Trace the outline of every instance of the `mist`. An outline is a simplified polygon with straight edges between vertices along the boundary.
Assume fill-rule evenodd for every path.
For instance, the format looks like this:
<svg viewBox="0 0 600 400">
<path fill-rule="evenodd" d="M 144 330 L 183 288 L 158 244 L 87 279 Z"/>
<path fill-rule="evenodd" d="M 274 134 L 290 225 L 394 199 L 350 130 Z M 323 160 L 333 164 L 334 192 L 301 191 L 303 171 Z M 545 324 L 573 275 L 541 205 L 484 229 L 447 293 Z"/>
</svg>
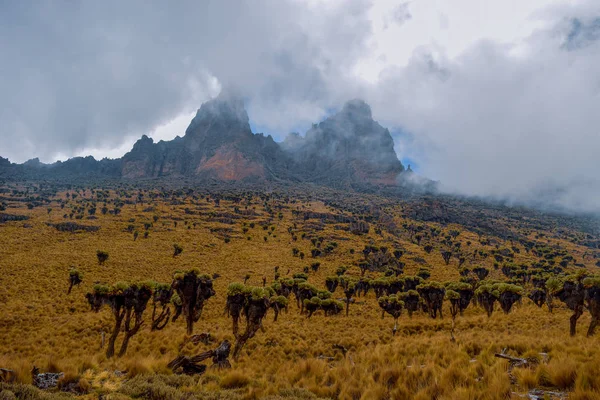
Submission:
<svg viewBox="0 0 600 400">
<path fill-rule="evenodd" d="M 371 107 L 374 119 L 393 133 L 398 158 L 415 160 L 420 175 L 440 182 L 440 189 L 446 192 L 582 212 L 600 212 L 600 156 L 600 115 L 597 111 L 600 101 L 600 7 L 594 0 L 541 2 L 527 19 L 532 28 L 517 39 L 506 33 L 505 40 L 483 34 L 464 43 L 444 43 L 426 38 L 415 42 L 408 34 L 425 12 L 409 1 L 391 5 L 392 13 L 374 17 L 372 11 L 382 3 L 364 1 L 267 1 L 179 2 L 175 5 L 146 2 L 82 2 L 76 7 L 65 3 L 49 2 L 31 6 L 21 2 L 0 5 L 0 155 L 19 162 L 38 155 L 44 162 L 86 153 L 114 156 L 141 135 L 159 132 L 163 140 L 183 134 L 181 116 L 190 115 L 223 88 L 234 88 L 243 94 L 251 121 L 281 142 L 289 132 L 319 122 L 350 99 L 363 98 Z M 431 7 L 442 34 L 456 33 L 456 17 Z M 375 25 L 381 20 L 398 35 L 393 45 L 384 49 Z M 455 7 L 470 16 L 476 2 L 465 0 Z M 511 9 L 501 16 L 489 15 L 490 21 L 503 20 L 509 32 Z M 407 53 L 407 58 L 399 61 L 392 56 Z"/>
<path fill-rule="evenodd" d="M 582 211 L 600 212 L 600 182 L 597 172 L 600 166 L 600 114 L 596 111 L 600 103 L 600 40 L 600 11 L 597 6 L 549 10 L 538 17 L 547 21 L 547 28 L 536 31 L 516 47 L 483 40 L 451 61 L 442 51 L 417 50 L 405 68 L 390 68 L 382 72 L 381 79 L 369 95 L 375 114 L 385 124 L 396 126 L 409 133 L 409 140 L 401 141 L 402 151 L 419 160 L 421 174 L 440 181 L 442 190 L 529 204 L 553 206 Z"/>
</svg>

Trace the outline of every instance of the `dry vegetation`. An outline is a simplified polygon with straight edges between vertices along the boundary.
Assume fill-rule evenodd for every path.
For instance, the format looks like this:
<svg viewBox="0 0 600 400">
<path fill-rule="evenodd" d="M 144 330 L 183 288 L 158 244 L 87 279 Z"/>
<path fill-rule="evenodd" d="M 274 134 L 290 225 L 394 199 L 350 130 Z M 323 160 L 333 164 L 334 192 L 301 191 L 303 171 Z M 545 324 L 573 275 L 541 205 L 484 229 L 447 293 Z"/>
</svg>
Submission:
<svg viewBox="0 0 600 400">
<path fill-rule="evenodd" d="M 126 399 L 131 398 L 170 399 L 330 398 L 351 399 L 511 399 L 537 389 L 568 394 L 569 399 L 600 399 L 600 338 L 586 335 L 593 308 L 585 302 L 575 336 L 569 336 L 569 319 L 573 313 L 560 299 L 560 289 L 570 280 L 583 288 L 584 273 L 598 273 L 598 237 L 570 226 L 547 223 L 542 216 L 502 217 L 502 213 L 475 210 L 473 219 L 457 224 L 442 217 L 456 211 L 444 208 L 436 218 L 422 213 L 413 202 L 365 194 L 344 195 L 323 190 L 266 192 L 144 188 L 58 188 L 34 185 L 6 187 L 0 194 L 4 217 L 0 223 L 0 366 L 14 371 L 17 383 L 0 383 L 0 398 L 60 398 L 78 395 L 84 398 Z M 170 285 L 177 271 L 197 270 L 211 278 L 215 294 L 206 298 L 201 315 L 193 325 L 193 333 L 210 332 L 212 343 L 186 343 L 186 314 L 160 329 L 151 330 L 152 300 L 148 302 L 139 331 L 132 335 L 125 356 L 108 358 L 101 345 L 103 331 L 107 342 L 115 323 L 110 306 L 93 313 L 86 297 L 101 285 L 155 281 Z M 239 332 L 233 333 L 234 293 L 248 293 L 245 302 L 272 300 L 278 293 L 243 291 L 248 287 L 271 287 L 276 280 L 291 282 L 293 275 L 305 291 L 318 290 L 299 303 L 292 293 L 285 311 L 283 301 L 276 323 L 272 306 L 244 344 L 230 369 L 210 369 L 198 376 L 175 375 L 166 365 L 179 355 L 195 355 L 216 347 L 225 338 L 234 344 L 247 327 L 242 315 Z M 66 373 L 57 390 L 41 392 L 30 385 L 33 364 L 42 371 Z M 497 299 L 490 317 L 484 309 L 485 298 L 459 305 L 460 285 L 448 286 L 444 283 L 462 281 L 477 295 L 495 291 Z M 421 303 L 409 318 L 410 292 L 390 290 L 389 286 L 406 285 L 404 277 L 421 276 L 417 302 L 431 302 L 425 313 Z M 493 355 L 500 352 L 530 360 L 528 367 L 509 369 L 508 362 Z M 436 288 L 457 294 L 442 294 L 442 317 L 431 318 L 437 297 L 426 292 Z M 528 294 L 555 295 L 551 314 L 543 298 L 536 307 Z M 325 293 L 327 279 L 338 284 L 332 295 Z M 558 286 L 547 289 L 545 282 L 556 275 Z M 349 309 L 326 312 L 337 304 Z M 127 332 L 118 332 L 117 347 Z M 588 278 L 586 288 L 598 284 Z"/>
</svg>

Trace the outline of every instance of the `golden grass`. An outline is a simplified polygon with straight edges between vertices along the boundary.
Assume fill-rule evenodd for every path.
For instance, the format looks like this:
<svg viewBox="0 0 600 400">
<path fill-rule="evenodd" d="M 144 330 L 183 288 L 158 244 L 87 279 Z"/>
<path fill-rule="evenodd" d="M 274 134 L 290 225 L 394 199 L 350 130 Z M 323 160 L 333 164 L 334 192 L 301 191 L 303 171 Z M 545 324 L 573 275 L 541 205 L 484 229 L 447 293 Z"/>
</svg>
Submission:
<svg viewBox="0 0 600 400">
<path fill-rule="evenodd" d="M 415 274 L 423 265 L 414 258 L 423 258 L 431 271 L 431 281 L 459 280 L 455 258 L 447 267 L 436 249 L 430 255 L 406 236 L 394 237 L 386 232 L 357 236 L 326 223 L 323 231 L 312 231 L 302 219 L 293 218 L 292 209 L 339 213 L 320 202 L 288 204 L 275 200 L 271 202 L 282 207 L 282 220 L 275 215 L 269 225 L 276 229 L 263 230 L 260 223 L 270 219 L 257 197 L 249 208 L 255 208 L 256 216 L 239 220 L 233 225 L 210 221 L 210 212 L 229 212 L 245 206 L 222 200 L 219 207 L 204 200 L 177 205 L 162 201 L 123 206 L 120 215 L 99 214 L 95 220 L 79 219 L 78 223 L 102 226 L 98 233 L 60 233 L 45 223 L 62 221 L 70 206 L 61 211 L 56 201 L 51 204 L 53 211 L 49 216 L 44 206 L 29 210 L 21 203 L 11 202 L 8 212 L 31 216 L 29 221 L 0 224 L 0 367 L 15 369 L 19 382 L 30 383 L 29 370 L 34 364 L 44 371 L 63 371 L 89 391 L 88 399 L 103 393 L 106 399 L 145 398 L 178 399 L 191 392 L 210 398 L 469 399 L 508 399 L 513 392 L 522 393 L 538 387 L 571 392 L 571 399 L 600 398 L 600 339 L 583 337 L 590 315 L 581 316 L 577 337 L 568 337 L 568 311 L 558 304 L 553 315 L 524 299 L 506 316 L 499 309 L 488 319 L 482 309 L 471 306 L 456 322 L 456 344 L 450 341 L 451 321 L 447 303 L 444 307 L 444 320 L 434 320 L 421 313 L 400 317 L 399 332 L 392 336 L 393 318 L 382 318 L 373 291 L 350 306 L 350 316 L 324 317 L 320 311 L 309 320 L 298 312 L 292 295 L 288 313 L 283 312 L 275 324 L 270 312 L 264 322 L 265 332 L 260 332 L 245 345 L 239 361 L 228 371 L 209 370 L 200 378 L 171 377 L 166 363 L 177 356 L 186 331 L 183 319 L 159 332 L 149 332 L 149 320 L 132 340 L 125 358 L 107 360 L 100 346 L 101 331 L 110 334 L 111 316 L 107 308 L 97 314 L 91 312 L 84 296 L 96 282 L 151 280 L 170 283 L 174 270 L 198 268 L 203 272 L 222 275 L 214 282 L 217 296 L 210 299 L 194 332 L 209 332 L 218 340 L 233 340 L 231 320 L 224 315 L 226 285 L 250 275 L 248 284 L 261 286 L 263 276 L 272 283 L 275 265 L 283 277 L 299 272 L 312 263 L 310 238 L 320 236 L 339 245 L 332 254 L 317 259 L 322 264 L 317 272 L 310 271 L 309 281 L 323 289 L 326 276 L 333 275 L 340 265 L 352 266 L 348 274 L 360 276 L 357 261 L 365 244 L 404 247 L 405 274 Z M 547 352 L 549 360 L 529 369 L 515 369 L 516 384 L 510 384 L 506 362 L 493 356 L 506 348 L 510 354 L 528 357 Z M 457 226 L 440 227 L 445 231 L 460 230 L 459 242 L 468 250 L 494 248 L 480 244 L 478 235 Z M 581 262 L 586 249 L 561 238 L 551 238 Z M 84 274 L 83 283 L 67 295 L 69 268 L 73 266 Z M 481 265 L 490 269 L 490 277 L 500 279 L 502 272 L 493 268 L 493 257 L 464 265 L 470 268 Z M 185 345 L 184 354 L 195 354 L 217 345 Z M 403 218 L 401 205 L 391 211 L 398 226 L 413 222 Z M 522 250 L 515 258 L 516 263 L 530 263 L 536 258 Z M 108 251 L 109 259 L 100 267 L 96 258 L 96 250 Z M 332 347 L 335 343 L 350 349 L 346 357 Z M 287 228 L 297 224 L 297 241 L 292 240 Z M 141 233 L 135 242 L 127 226 L 132 225 Z M 184 247 L 181 255 L 173 257 L 174 242 Z M 147 239 L 143 238 L 144 223 L 153 223 Z M 307 258 L 292 257 L 292 248 L 298 248 Z M 243 223 L 256 222 L 256 226 L 243 233 Z M 185 207 L 202 214 L 185 214 Z M 113 371 L 127 371 L 126 379 Z M 344 297 L 339 287 L 334 298 Z M 218 229 L 233 229 L 225 235 Z M 152 205 L 154 212 L 142 211 Z M 69 204 L 80 204 L 81 197 Z"/>
</svg>

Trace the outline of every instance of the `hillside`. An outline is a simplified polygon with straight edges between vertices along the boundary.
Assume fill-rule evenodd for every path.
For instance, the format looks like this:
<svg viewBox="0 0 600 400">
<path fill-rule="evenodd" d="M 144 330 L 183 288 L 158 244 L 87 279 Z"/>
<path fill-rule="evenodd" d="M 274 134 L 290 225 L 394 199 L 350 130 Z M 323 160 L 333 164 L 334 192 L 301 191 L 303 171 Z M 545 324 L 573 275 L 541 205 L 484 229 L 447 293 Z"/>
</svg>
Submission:
<svg viewBox="0 0 600 400">
<path fill-rule="evenodd" d="M 252 132 L 246 110 L 241 98 L 225 94 L 202 104 L 183 135 L 172 140 L 155 142 L 144 134 L 134 145 L 132 150 L 119 159 L 97 161 L 91 157 L 80 157 L 52 164 L 43 164 L 36 158 L 21 164 L 11 164 L 5 159 L 0 159 L 0 180 L 30 179 L 71 180 L 80 178 L 137 180 L 143 179 L 182 177 L 198 180 L 265 182 L 308 182 L 337 187 L 349 187 L 353 185 L 397 185 L 404 169 L 394 150 L 394 143 L 389 131 L 373 120 L 369 105 L 359 100 L 348 101 L 339 112 L 311 128 L 299 141 L 287 140 L 282 143 L 275 142 L 272 137 Z"/>
<path fill-rule="evenodd" d="M 237 399 L 266 397 L 296 399 L 325 398 L 355 399 L 420 398 L 509 398 L 536 389 L 568 394 L 570 399 L 598 398 L 599 336 L 585 337 L 591 314 L 586 311 L 579 319 L 575 337 L 569 337 L 570 310 L 556 297 L 550 314 L 545 303 L 538 307 L 527 297 L 536 291 L 537 280 L 583 272 L 598 273 L 600 235 L 596 221 L 442 197 L 356 193 L 302 184 L 291 186 L 227 185 L 157 188 L 150 183 L 131 185 L 120 183 L 107 186 L 8 185 L 1 189 L 0 250 L 0 348 L 0 366 L 14 371 L 19 381 L 30 382 L 32 364 L 44 371 L 65 371 L 62 388 L 83 397 L 176 399 L 191 398 Z M 153 301 L 149 302 L 141 329 L 132 337 L 125 357 L 107 359 L 102 343 L 102 331 L 107 341 L 115 320 L 108 306 L 93 313 L 85 296 L 100 285 L 151 280 L 171 284 L 176 272 L 196 268 L 212 278 L 215 295 L 209 298 L 192 333 L 210 332 L 211 342 L 187 343 L 185 317 L 151 332 Z M 304 288 L 333 289 L 332 299 L 344 302 L 348 281 L 355 288 L 347 312 L 327 316 L 320 308 L 313 314 L 301 313 L 294 294 L 289 293 L 288 306 L 275 321 L 270 309 L 255 336 L 249 339 L 230 369 L 209 369 L 198 377 L 174 376 L 166 365 L 179 355 L 195 355 L 214 348 L 226 338 L 233 344 L 232 320 L 224 311 L 231 282 L 239 282 L 259 288 L 285 282 L 295 276 Z M 417 275 L 422 283 L 464 282 L 479 288 L 492 281 L 517 285 L 523 296 L 505 315 L 498 302 L 489 318 L 480 301 L 471 303 L 456 321 L 453 341 L 450 300 L 443 300 L 443 315 L 433 319 L 421 305 L 410 317 L 404 309 L 394 333 L 394 320 L 389 314 L 382 318 L 380 285 L 408 284 Z M 516 368 L 508 374 L 507 361 L 493 356 L 498 353 L 535 360 L 529 368 Z M 76 270 L 84 280 L 68 293 L 69 273 Z M 25 389 L 0 383 L 0 388 L 18 393 Z M 106 260 L 99 264 L 98 249 L 109 253 Z M 174 243 L 183 251 L 174 253 Z M 327 286 L 335 280 L 338 288 Z"/>
</svg>

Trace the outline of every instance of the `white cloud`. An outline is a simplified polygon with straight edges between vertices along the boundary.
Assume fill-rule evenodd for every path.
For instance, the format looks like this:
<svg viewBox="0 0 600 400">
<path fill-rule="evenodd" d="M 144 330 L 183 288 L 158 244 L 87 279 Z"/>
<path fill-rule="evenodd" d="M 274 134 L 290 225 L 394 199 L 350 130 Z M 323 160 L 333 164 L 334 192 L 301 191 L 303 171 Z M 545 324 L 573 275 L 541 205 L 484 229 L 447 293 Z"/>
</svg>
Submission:
<svg viewBox="0 0 600 400">
<path fill-rule="evenodd" d="M 600 163 L 597 152 L 600 147 L 600 115 L 596 111 L 600 98 L 600 43 L 590 31 L 596 22 L 600 33 L 600 10 L 569 8 L 560 14 L 546 13 L 545 28 L 537 30 L 520 42 L 520 51 L 514 51 L 514 45 L 482 40 L 453 59 L 438 48 L 433 49 L 432 57 L 424 47 L 414 54 L 406 67 L 389 68 L 383 71 L 370 96 L 378 116 L 389 124 L 401 127 L 412 134 L 412 141 L 403 151 L 419 159 L 422 173 L 440 180 L 446 189 L 465 194 L 506 198 L 518 201 L 541 201 L 540 192 L 547 196 L 552 192 L 556 199 L 545 199 L 570 208 L 600 211 L 600 181 L 596 174 Z M 583 32 L 573 37 L 573 20 L 580 17 Z M 585 45 L 570 49 L 566 40 L 586 40 Z"/>
<path fill-rule="evenodd" d="M 442 181 L 448 191 L 528 200 L 551 191 L 560 204 L 580 209 L 599 210 L 600 185 L 594 173 L 600 166 L 596 152 L 600 145 L 599 123 L 600 63 L 600 6 L 595 0 L 451 0 L 376 1 L 264 0 L 249 2 L 232 0 L 209 3 L 190 1 L 167 5 L 159 2 L 83 2 L 77 7 L 62 3 L 4 3 L 0 8 L 0 136 L 0 154 L 18 162 L 37 155 L 44 160 L 90 153 L 97 157 L 121 155 L 143 133 L 160 140 L 183 134 L 188 121 L 200 103 L 216 93 L 221 85 L 236 87 L 246 95 L 251 122 L 280 139 L 289 131 L 315 122 L 348 99 L 362 96 L 372 105 L 374 116 L 392 129 L 405 133 L 396 137 L 399 155 L 417 161 L 423 174 Z"/>
</svg>

